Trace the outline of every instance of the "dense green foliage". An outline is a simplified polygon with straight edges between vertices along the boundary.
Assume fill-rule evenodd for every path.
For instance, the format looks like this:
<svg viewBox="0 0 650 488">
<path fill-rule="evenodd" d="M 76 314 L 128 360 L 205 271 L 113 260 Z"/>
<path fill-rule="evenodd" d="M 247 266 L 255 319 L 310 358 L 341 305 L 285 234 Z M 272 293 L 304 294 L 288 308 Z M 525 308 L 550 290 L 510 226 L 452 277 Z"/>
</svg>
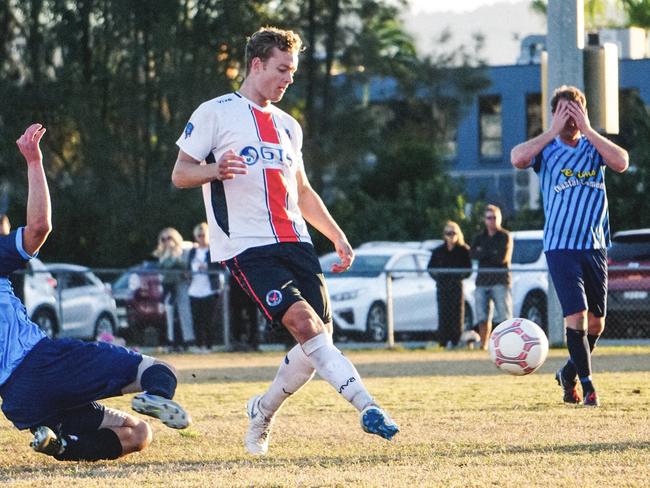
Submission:
<svg viewBox="0 0 650 488">
<path fill-rule="evenodd" d="M 169 180 L 177 152 L 175 141 L 195 107 L 203 101 L 237 88 L 243 77 L 242 61 L 246 35 L 267 24 L 299 30 L 307 45 L 296 82 L 281 106 L 298 118 L 305 128 L 305 155 L 310 179 L 342 221 L 354 245 L 370 236 L 407 239 L 437 235 L 444 218 L 462 213 L 463 203 L 459 187 L 445 180 L 432 113 L 441 87 L 459 76 L 458 93 L 463 96 L 481 85 L 480 72 L 468 77 L 442 68 L 472 60 L 465 52 L 460 60 L 453 54 L 437 59 L 418 59 L 412 39 L 404 32 L 398 14 L 403 5 L 398 2 L 363 0 L 300 0 L 277 2 L 254 0 L 149 0 L 135 3 L 122 0 L 10 0 L 0 5 L 0 155 L 1 184 L 11 219 L 16 226 L 24 220 L 25 173 L 13 143 L 23 126 L 38 120 L 48 127 L 45 143 L 46 164 L 54 208 L 54 233 L 42 251 L 44 258 L 102 266 L 126 266 L 149 256 L 159 228 L 172 225 L 188 238 L 192 227 L 205 217 L 199 190 L 176 190 Z M 402 93 L 398 105 L 372 99 L 372 82 L 389 75 L 396 82 L 395 93 Z M 429 95 L 415 97 L 418 79 L 429 83 Z M 412 140 L 399 147 L 390 145 L 408 131 Z M 414 122 L 405 107 L 420 113 Z M 418 161 L 404 161 L 403 149 Z M 359 183 L 366 178 L 376 184 Z"/>
</svg>

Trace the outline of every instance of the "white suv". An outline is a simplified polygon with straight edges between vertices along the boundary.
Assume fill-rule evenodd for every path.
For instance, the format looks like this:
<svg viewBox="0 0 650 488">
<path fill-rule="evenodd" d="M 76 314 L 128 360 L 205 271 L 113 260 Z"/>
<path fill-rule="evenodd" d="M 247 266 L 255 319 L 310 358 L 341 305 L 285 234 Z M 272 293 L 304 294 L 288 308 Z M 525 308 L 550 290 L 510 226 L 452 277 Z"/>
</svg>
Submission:
<svg viewBox="0 0 650 488">
<path fill-rule="evenodd" d="M 548 273 L 546 259 L 543 250 L 543 230 L 526 230 L 524 231 L 510 231 L 513 238 L 512 276 L 513 313 L 515 317 L 527 318 L 537 324 L 547 333 L 547 313 Z"/>
<path fill-rule="evenodd" d="M 435 282 L 426 271 L 433 243 L 401 243 L 377 242 L 365 244 L 355 250 L 355 259 L 352 266 L 347 272 L 338 274 L 329 272 L 331 265 L 339 259 L 335 253 L 326 254 L 320 259 L 330 294 L 335 334 L 346 336 L 360 336 L 372 341 L 385 341 L 387 336 L 386 293 L 386 274 L 394 269 L 392 287 L 395 333 L 422 334 L 429 336 L 438 330 L 438 314 Z M 473 279 L 469 278 L 463 282 L 466 300 L 465 319 L 467 325 L 473 322 Z"/>
</svg>

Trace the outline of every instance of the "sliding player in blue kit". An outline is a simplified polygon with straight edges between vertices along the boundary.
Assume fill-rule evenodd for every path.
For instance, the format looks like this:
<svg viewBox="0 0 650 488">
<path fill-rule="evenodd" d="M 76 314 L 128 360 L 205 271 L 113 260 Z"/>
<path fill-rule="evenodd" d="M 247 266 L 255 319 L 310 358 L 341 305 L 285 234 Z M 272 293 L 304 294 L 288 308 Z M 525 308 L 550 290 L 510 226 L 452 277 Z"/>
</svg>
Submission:
<svg viewBox="0 0 650 488">
<path fill-rule="evenodd" d="M 531 167 L 539 174 L 545 214 L 544 247 L 549 270 L 561 304 L 566 327 L 566 336 L 570 359 L 556 374 L 556 380 L 564 390 L 564 403 L 575 404 L 583 402 L 585 406 L 598 406 L 600 402 L 592 381 L 591 354 L 605 325 L 607 290 L 607 248 L 610 244 L 609 217 L 605 183 L 605 169 L 609 168 L 621 174 L 628 168 L 629 158 L 625 150 L 597 133 L 591 126 L 587 115 L 585 95 L 573 86 L 560 86 L 551 98 L 552 124 L 546 132 L 513 148 L 511 155 L 512 164 L 519 169 Z M 582 401 L 576 389 L 576 374 L 581 384 L 583 393 Z"/>
<path fill-rule="evenodd" d="M 147 423 L 131 415 L 99 404 L 96 400 L 134 392 L 145 391 L 132 399 L 132 407 L 138 412 L 158 418 L 169 427 L 181 429 L 189 425 L 190 419 L 181 406 L 172 401 L 177 382 L 172 366 L 114 345 L 65 339 L 55 340 L 48 338 L 40 328 L 30 320 L 23 305 L 13 292 L 8 276 L 36 255 L 51 231 L 51 204 L 39 144 L 46 130 L 39 124 L 32 124 L 16 142 L 27 163 L 28 187 L 26 225 L 0 238 L 0 393 L 3 413 L 19 429 L 30 429 L 34 435 L 31 445 L 34 450 L 63 461 L 113 459 L 144 449 L 152 441 L 152 431 Z"/>
</svg>

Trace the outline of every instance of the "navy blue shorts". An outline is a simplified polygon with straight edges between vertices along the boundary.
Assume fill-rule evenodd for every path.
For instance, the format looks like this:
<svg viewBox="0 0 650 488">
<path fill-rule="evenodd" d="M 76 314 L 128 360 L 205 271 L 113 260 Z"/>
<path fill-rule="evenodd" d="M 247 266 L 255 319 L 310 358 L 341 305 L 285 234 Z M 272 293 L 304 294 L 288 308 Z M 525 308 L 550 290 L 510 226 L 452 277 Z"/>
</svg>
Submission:
<svg viewBox="0 0 650 488">
<path fill-rule="evenodd" d="M 52 340 L 45 337 L 34 347 L 0 388 L 0 395 L 3 399 L 2 410 L 8 419 L 19 429 L 31 428 L 41 425 L 56 426 L 63 423 L 77 431 L 90 429 L 97 420 L 96 430 L 103 417 L 103 408 L 94 401 L 121 395 L 122 388 L 135 381 L 142 356 L 123 347 L 105 343 L 62 339 Z M 69 426 L 70 422 L 83 425 Z"/>
<path fill-rule="evenodd" d="M 281 243 L 251 248 L 225 262 L 232 275 L 273 326 L 279 325 L 286 310 L 294 303 L 304 300 L 311 306 L 325 324 L 332 321 L 328 292 L 318 258 L 312 245 L 308 243 Z"/>
<path fill-rule="evenodd" d="M 605 317 L 606 313 L 607 288 L 608 282 L 607 269 L 607 253 L 605 249 L 595 249 L 593 250 L 555 250 L 545 252 L 549 270 L 565 317 L 586 310 L 598 317 Z"/>
</svg>

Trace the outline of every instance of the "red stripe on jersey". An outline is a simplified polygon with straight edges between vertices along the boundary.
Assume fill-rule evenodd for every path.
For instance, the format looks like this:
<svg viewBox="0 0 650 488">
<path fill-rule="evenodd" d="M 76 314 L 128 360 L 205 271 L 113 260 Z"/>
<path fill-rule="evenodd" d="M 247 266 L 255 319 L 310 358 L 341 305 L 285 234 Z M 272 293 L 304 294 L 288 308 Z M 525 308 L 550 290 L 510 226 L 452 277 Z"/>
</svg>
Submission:
<svg viewBox="0 0 650 488">
<path fill-rule="evenodd" d="M 273 118 L 271 113 L 260 111 L 254 107 L 250 107 L 252 112 L 260 139 L 263 142 L 279 144 L 280 140 L 275 125 Z"/>
<path fill-rule="evenodd" d="M 279 242 L 299 242 L 299 237 L 290 218 L 288 217 L 287 206 L 288 194 L 282 170 L 278 169 L 266 168 L 264 171 L 267 196 L 267 206 L 269 211 L 272 228 Z"/>
</svg>

